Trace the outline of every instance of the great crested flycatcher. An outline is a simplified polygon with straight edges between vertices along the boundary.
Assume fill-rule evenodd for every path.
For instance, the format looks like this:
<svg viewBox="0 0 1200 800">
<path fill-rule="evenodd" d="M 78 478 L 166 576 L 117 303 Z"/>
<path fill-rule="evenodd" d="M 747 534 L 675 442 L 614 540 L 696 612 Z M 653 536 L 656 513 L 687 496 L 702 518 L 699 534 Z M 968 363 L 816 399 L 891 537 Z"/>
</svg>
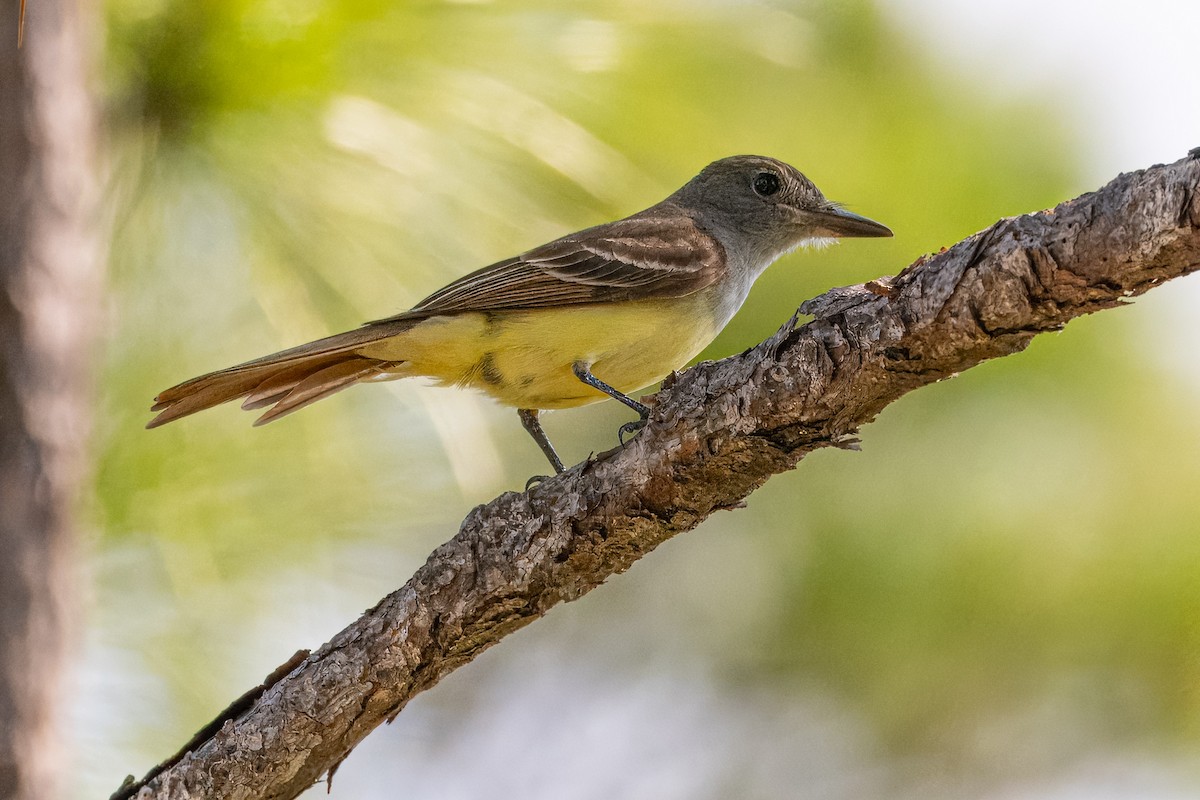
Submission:
<svg viewBox="0 0 1200 800">
<path fill-rule="evenodd" d="M 762 156 L 735 156 L 713 162 L 666 200 L 631 216 L 574 233 L 472 273 L 435 292 L 411 310 L 341 333 L 186 381 L 157 395 L 152 411 L 160 412 L 146 427 L 154 427 L 233 399 L 244 398 L 243 409 L 269 408 L 254 424 L 267 423 L 359 382 L 427 375 L 442 384 L 478 389 L 517 409 L 521 420 L 558 473 L 565 468 L 538 422 L 539 411 L 575 407 L 613 397 L 636 411 L 641 419 L 622 428 L 623 433 L 642 426 L 650 410 L 626 394 L 654 383 L 684 365 L 710 343 L 741 306 L 756 278 L 778 257 L 805 243 L 821 243 L 842 237 L 891 237 L 889 228 L 832 204 L 803 174 L 785 163 Z"/>
</svg>

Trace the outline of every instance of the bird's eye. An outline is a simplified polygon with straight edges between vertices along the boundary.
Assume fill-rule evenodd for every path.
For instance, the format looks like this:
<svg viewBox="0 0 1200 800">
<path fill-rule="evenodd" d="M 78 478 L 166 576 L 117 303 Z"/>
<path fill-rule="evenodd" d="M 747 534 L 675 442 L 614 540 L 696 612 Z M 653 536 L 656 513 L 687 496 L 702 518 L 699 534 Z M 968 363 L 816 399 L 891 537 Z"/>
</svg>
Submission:
<svg viewBox="0 0 1200 800">
<path fill-rule="evenodd" d="M 779 176 L 771 172 L 761 172 L 756 175 L 752 182 L 752 188 L 759 196 L 769 196 L 777 193 L 780 189 L 782 184 Z"/>
</svg>

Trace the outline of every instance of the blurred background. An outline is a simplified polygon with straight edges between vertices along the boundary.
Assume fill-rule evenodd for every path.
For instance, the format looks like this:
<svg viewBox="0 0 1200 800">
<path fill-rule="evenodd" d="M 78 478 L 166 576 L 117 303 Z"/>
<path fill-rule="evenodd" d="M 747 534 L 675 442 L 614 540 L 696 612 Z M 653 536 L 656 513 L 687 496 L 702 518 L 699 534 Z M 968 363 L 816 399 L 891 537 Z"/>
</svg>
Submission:
<svg viewBox="0 0 1200 800">
<path fill-rule="evenodd" d="M 800 166 L 831 198 L 893 227 L 897 237 L 788 256 L 764 276 L 742 312 L 703 357 L 724 357 L 770 335 L 808 296 L 890 273 L 1003 217 L 1055 205 L 1129 170 L 1178 159 L 1200 142 L 1196 4 L 921 0 L 647 2 L 212 0 L 105 0 L 95 87 L 102 99 L 104 213 L 111 237 L 81 588 L 85 617 L 63 721 L 71 749 L 67 797 L 107 797 L 129 772 L 139 776 L 300 647 L 316 647 L 406 579 L 472 507 L 546 469 L 513 413 L 480 397 L 406 382 L 355 389 L 260 430 L 233 405 L 146 433 L 150 397 L 180 380 L 402 310 L 458 275 L 559 235 L 639 210 L 671 192 L 712 159 L 736 153 L 766 153 Z M 716 516 L 595 592 L 509 638 L 418 700 L 349 756 L 332 787 L 332 798 L 1179 798 L 1200 796 L 1200 419 L 1200 284 L 1194 276 L 1035 341 L 1029 350 L 905 397 L 864 431 L 862 453 L 819 452 L 754 495 L 745 510 Z M 627 413 L 608 405 L 549 415 L 546 427 L 569 464 L 611 446 Z"/>
</svg>

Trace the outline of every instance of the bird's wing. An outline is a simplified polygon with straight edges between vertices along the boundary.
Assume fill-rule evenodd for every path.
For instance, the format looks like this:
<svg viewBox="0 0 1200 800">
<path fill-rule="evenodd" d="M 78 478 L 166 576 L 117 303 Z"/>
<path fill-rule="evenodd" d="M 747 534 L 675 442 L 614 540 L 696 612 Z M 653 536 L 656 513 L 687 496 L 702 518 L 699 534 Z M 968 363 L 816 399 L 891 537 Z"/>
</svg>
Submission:
<svg viewBox="0 0 1200 800">
<path fill-rule="evenodd" d="M 470 274 L 437 291 L 406 313 L 367 324 L 381 324 L 400 319 L 469 312 L 533 309 L 554 306 L 687 296 L 717 281 L 725 266 L 725 253 L 719 242 L 684 215 L 636 216 L 575 233 Z"/>
</svg>

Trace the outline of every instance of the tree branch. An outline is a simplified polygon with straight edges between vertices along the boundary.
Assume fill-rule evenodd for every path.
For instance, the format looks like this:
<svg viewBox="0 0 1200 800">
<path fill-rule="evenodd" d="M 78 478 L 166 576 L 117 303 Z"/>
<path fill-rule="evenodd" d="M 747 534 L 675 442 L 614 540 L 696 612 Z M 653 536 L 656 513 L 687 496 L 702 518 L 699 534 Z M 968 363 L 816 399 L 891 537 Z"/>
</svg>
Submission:
<svg viewBox="0 0 1200 800">
<path fill-rule="evenodd" d="M 261 692 L 246 709 L 237 708 L 212 736 L 138 784 L 128 783 L 114 798 L 292 798 L 332 769 L 377 725 L 396 716 L 413 696 L 560 602 L 578 598 L 676 534 L 689 530 L 717 510 L 734 508 L 772 475 L 792 468 L 808 453 L 823 447 L 855 447 L 857 430 L 898 397 L 990 359 L 1019 352 L 1039 333 L 1058 329 L 1077 316 L 1117 306 L 1158 284 L 1200 268 L 1200 150 L 1189 159 L 1120 176 L 1100 190 L 1046 211 L 1004 220 L 940 253 L 917 261 L 895 277 L 831 291 L 801 306 L 816 319 L 797 328 L 793 318 L 768 340 L 741 355 L 699 365 L 669 380 L 658 394 L 649 424 L 630 444 L 577 466 L 523 494 L 507 493 L 472 511 L 455 537 L 437 549 L 409 582 Z"/>
</svg>

